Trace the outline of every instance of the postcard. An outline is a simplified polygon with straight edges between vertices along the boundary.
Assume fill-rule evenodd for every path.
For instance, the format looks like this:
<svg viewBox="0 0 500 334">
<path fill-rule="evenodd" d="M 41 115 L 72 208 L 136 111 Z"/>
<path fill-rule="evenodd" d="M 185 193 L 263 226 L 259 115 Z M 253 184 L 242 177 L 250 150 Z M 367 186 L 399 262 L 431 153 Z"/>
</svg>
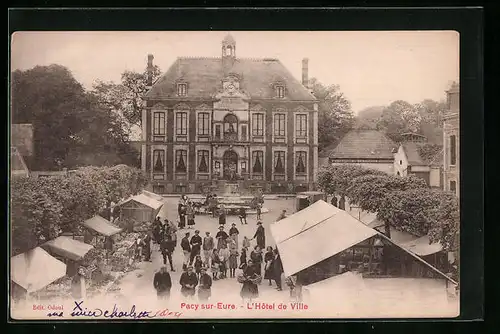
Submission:
<svg viewBox="0 0 500 334">
<path fill-rule="evenodd" d="M 459 316 L 460 134 L 459 33 L 449 31 L 17 31 L 11 38 L 10 273 L 10 315 L 16 320 L 151 320 L 217 319 L 452 318 Z"/>
</svg>

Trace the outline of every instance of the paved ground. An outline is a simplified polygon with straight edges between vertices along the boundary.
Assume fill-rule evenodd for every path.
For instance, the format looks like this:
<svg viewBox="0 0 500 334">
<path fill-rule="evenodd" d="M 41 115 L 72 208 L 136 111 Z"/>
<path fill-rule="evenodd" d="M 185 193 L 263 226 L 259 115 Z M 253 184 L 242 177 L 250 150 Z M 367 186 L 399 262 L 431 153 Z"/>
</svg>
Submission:
<svg viewBox="0 0 500 334">
<path fill-rule="evenodd" d="M 152 249 L 152 262 L 143 262 L 139 264 L 140 269 L 129 273 L 120 280 L 120 305 L 133 303 L 138 304 L 146 303 L 156 300 L 156 293 L 153 287 L 153 278 L 155 273 L 163 264 L 163 259 L 156 245 Z M 266 244 L 271 246 L 275 244 L 270 231 L 269 226 L 279 215 L 284 208 L 289 215 L 294 212 L 295 201 L 291 199 L 267 200 L 263 206 L 269 209 L 268 213 L 262 214 L 262 220 L 266 235 Z M 215 303 L 221 301 L 241 304 L 240 292 L 241 284 L 237 282 L 235 277 L 214 281 L 212 288 L 212 296 L 211 300 Z M 170 272 L 173 284 L 170 306 L 178 309 L 181 301 L 179 280 L 182 272 L 182 254 L 179 244 L 175 250 L 173 258 L 175 272 Z M 208 230 L 214 238 L 218 230 L 218 220 L 208 215 L 198 215 L 196 219 L 195 229 L 191 230 L 187 229 L 178 231 L 178 244 L 184 233 L 188 231 L 193 235 L 195 230 L 199 228 L 201 237 Z M 257 227 L 256 215 L 249 215 L 247 219 L 248 225 L 242 225 L 237 216 L 227 216 L 226 233 L 233 222 L 240 231 L 239 240 L 239 247 L 241 247 L 243 236 L 252 238 Z M 285 284 L 282 291 L 276 291 L 274 282 L 271 288 L 267 280 L 259 286 L 260 299 L 289 302 L 289 293 Z M 177 198 L 165 198 L 165 204 L 159 214 L 162 219 L 167 218 L 173 221 L 177 220 Z M 251 248 L 255 245 L 255 241 L 251 241 Z M 217 315 L 224 316 L 219 311 Z M 238 268 L 236 275 L 241 272 Z M 192 314 L 197 317 L 201 314 Z"/>
</svg>

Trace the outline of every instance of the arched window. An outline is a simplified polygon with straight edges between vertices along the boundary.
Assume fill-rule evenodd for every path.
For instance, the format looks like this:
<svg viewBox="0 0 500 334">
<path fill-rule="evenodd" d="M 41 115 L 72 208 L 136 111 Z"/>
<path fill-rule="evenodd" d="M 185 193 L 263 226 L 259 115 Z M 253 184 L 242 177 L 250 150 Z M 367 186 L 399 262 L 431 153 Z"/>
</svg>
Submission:
<svg viewBox="0 0 500 334">
<path fill-rule="evenodd" d="M 238 136 L 238 121 L 237 117 L 233 114 L 229 114 L 224 117 L 223 124 L 224 138 L 226 139 L 237 140 Z"/>
</svg>

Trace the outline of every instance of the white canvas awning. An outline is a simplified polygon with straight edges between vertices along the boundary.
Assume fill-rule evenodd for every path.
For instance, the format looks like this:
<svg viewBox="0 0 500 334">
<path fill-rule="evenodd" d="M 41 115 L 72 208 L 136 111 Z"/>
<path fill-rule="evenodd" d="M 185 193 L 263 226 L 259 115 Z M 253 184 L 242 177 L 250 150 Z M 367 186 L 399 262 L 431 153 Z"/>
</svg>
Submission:
<svg viewBox="0 0 500 334">
<path fill-rule="evenodd" d="M 15 256 L 11 258 L 11 280 L 23 288 L 28 292 L 35 292 L 45 287 L 60 278 L 65 276 L 66 272 L 66 264 L 53 257 L 40 247 L 37 247 L 27 252 Z"/>
<path fill-rule="evenodd" d="M 55 239 L 49 241 L 43 244 L 42 247 L 47 248 L 53 253 L 68 259 L 76 261 L 81 260 L 93 247 L 93 246 L 65 236 L 60 236 Z"/>
<path fill-rule="evenodd" d="M 87 220 L 83 223 L 84 226 L 95 231 L 100 234 L 108 237 L 118 233 L 122 231 L 123 230 L 115 226 L 110 222 L 104 218 L 100 216 L 97 215 L 92 218 Z"/>
<path fill-rule="evenodd" d="M 144 190 L 142 190 L 141 193 L 142 194 L 146 196 L 154 199 L 160 202 L 163 202 L 164 198 L 162 196 L 155 193 Z"/>
<path fill-rule="evenodd" d="M 285 275 L 290 276 L 313 265 L 339 253 L 377 234 L 375 230 L 368 227 L 345 212 L 323 201 L 319 200 L 308 207 L 284 219 L 270 225 L 271 232 L 279 250 L 283 264 Z"/>
<path fill-rule="evenodd" d="M 154 210 L 160 209 L 162 205 L 163 207 L 163 202 L 155 199 L 144 194 L 141 194 L 130 197 L 130 198 L 119 203 L 117 206 L 120 206 L 129 202 L 132 201 L 142 204 L 151 208 Z"/>
</svg>

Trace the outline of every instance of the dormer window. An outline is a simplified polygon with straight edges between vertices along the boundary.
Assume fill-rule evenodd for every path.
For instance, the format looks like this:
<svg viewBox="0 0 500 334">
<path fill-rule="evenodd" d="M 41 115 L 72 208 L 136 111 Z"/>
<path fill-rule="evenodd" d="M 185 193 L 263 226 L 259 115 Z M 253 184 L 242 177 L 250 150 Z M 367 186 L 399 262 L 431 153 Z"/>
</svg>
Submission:
<svg viewBox="0 0 500 334">
<path fill-rule="evenodd" d="M 276 87 L 275 85 L 276 93 L 277 98 L 284 98 L 285 96 L 285 87 L 281 85 L 277 85 Z"/>
<path fill-rule="evenodd" d="M 186 96 L 187 94 L 187 84 L 185 83 L 181 83 L 177 84 L 177 95 L 180 96 Z"/>
</svg>

